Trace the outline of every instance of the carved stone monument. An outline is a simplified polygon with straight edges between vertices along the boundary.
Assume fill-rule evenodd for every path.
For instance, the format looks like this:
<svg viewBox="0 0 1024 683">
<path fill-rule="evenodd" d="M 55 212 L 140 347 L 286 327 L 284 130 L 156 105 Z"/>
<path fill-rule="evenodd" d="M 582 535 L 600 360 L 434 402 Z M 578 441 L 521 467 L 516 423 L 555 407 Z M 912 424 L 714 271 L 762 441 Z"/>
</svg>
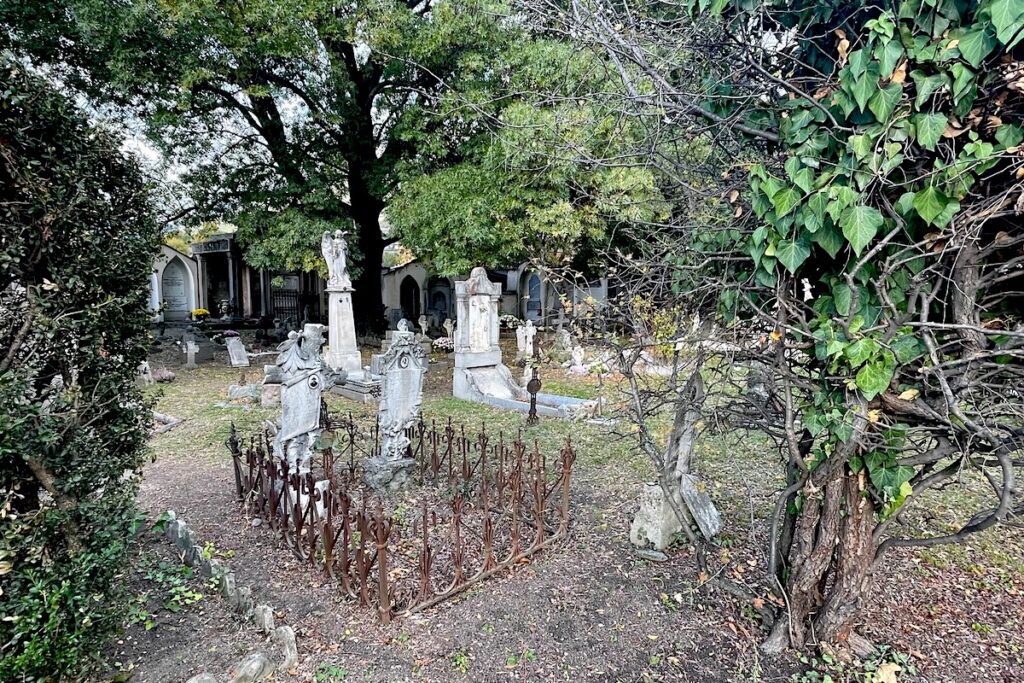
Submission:
<svg viewBox="0 0 1024 683">
<path fill-rule="evenodd" d="M 455 363 L 453 382 L 453 395 L 458 398 L 525 412 L 530 410 L 530 397 L 527 391 L 514 380 L 508 367 L 503 364 L 498 339 L 499 330 L 498 309 L 501 296 L 501 284 L 489 282 L 485 268 L 479 267 L 472 270 L 469 280 L 456 282 L 457 313 L 458 321 L 454 337 Z M 538 392 L 537 397 L 537 414 L 544 416 L 577 418 L 596 415 L 597 402 Z"/>
<path fill-rule="evenodd" d="M 344 384 L 335 388 L 335 392 L 356 400 L 367 402 L 372 401 L 379 388 L 379 382 L 368 374 L 363 367 L 355 331 L 352 303 L 353 289 L 350 277 L 347 272 L 347 262 L 348 250 L 345 232 L 338 230 L 333 233 L 325 232 L 322 237 L 321 248 L 329 273 L 326 290 L 328 298 L 329 343 L 325 361 L 334 371 L 345 371 L 347 379 Z"/>
<path fill-rule="evenodd" d="M 280 352 L 276 364 L 280 372 L 280 400 L 282 408 L 281 420 L 273 444 L 274 456 L 281 459 L 286 458 L 291 471 L 301 473 L 309 472 L 313 445 L 321 431 L 320 413 L 322 393 L 345 379 L 345 371 L 337 372 L 328 367 L 322 360 L 320 352 L 324 342 L 324 325 L 306 324 L 301 332 L 291 332 L 288 339 L 277 348 Z"/>
<path fill-rule="evenodd" d="M 422 397 L 423 378 L 428 366 L 427 357 L 411 328 L 411 323 L 401 319 L 388 351 L 374 360 L 382 379 L 381 394 L 378 409 L 378 420 L 381 442 L 380 454 L 368 460 L 364 469 L 364 482 L 374 489 L 388 488 L 397 489 L 406 484 L 416 462 L 408 454 L 409 440 L 405 431 L 419 420 Z"/>
</svg>

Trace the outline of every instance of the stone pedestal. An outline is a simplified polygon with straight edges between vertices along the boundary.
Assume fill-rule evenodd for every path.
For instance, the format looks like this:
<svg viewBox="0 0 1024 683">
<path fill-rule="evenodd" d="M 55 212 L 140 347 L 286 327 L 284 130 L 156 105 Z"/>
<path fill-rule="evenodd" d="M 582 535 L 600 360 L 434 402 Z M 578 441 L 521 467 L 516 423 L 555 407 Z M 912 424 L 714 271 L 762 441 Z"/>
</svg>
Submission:
<svg viewBox="0 0 1024 683">
<path fill-rule="evenodd" d="M 350 373 L 350 379 L 353 373 L 359 374 L 362 370 L 362 362 L 356 339 L 352 306 L 352 297 L 353 289 L 349 287 L 330 287 L 326 290 L 328 294 L 329 324 L 329 347 L 325 359 L 328 365 L 335 370 L 344 370 Z"/>
</svg>

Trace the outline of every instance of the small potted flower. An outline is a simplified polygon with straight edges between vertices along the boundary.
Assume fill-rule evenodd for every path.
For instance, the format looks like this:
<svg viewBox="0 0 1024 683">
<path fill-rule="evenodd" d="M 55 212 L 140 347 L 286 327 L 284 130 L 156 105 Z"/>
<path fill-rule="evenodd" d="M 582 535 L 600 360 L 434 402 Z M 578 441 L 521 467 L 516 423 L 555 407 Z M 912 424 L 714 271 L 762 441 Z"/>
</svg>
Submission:
<svg viewBox="0 0 1024 683">
<path fill-rule="evenodd" d="M 210 314 L 208 310 L 204 308 L 197 308 L 192 311 L 192 316 L 193 320 L 197 322 L 201 322 L 207 319 Z"/>
</svg>

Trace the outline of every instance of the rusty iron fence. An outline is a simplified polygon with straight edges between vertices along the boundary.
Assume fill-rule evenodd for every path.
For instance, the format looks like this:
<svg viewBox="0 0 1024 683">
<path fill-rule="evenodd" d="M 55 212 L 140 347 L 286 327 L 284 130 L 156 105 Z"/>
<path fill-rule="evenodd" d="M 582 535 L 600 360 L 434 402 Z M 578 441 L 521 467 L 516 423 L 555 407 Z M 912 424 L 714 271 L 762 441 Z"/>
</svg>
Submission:
<svg viewBox="0 0 1024 683">
<path fill-rule="evenodd" d="M 228 442 L 233 460 L 237 496 L 246 513 L 261 516 L 276 536 L 300 559 L 334 579 L 342 593 L 377 611 L 382 622 L 429 608 L 563 540 L 568 534 L 570 477 L 576 451 L 568 440 L 550 464 L 536 443 L 530 448 L 520 436 L 490 435 L 483 429 L 471 436 L 451 423 L 420 423 L 406 432 L 410 439 L 409 454 L 415 461 L 415 486 L 403 493 L 381 496 L 362 487 L 361 460 L 380 452 L 377 426 L 361 428 L 350 416 L 340 420 L 324 415 L 325 432 L 315 467 L 308 473 L 289 472 L 288 462 L 274 458 L 269 433 L 242 443 L 233 426 Z"/>
</svg>

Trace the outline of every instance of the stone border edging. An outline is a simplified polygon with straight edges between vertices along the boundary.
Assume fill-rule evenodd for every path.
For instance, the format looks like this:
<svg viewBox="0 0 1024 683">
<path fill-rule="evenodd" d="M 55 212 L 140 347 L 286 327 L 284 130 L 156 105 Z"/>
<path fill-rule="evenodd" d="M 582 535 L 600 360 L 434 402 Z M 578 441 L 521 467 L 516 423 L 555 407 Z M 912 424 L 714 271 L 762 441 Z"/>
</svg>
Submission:
<svg viewBox="0 0 1024 683">
<path fill-rule="evenodd" d="M 262 652 L 252 653 L 234 665 L 228 675 L 228 683 L 251 683 L 262 680 L 275 671 L 286 671 L 297 665 L 298 657 L 295 634 L 292 627 L 287 625 L 275 626 L 273 608 L 266 604 L 255 605 L 250 586 L 236 586 L 236 576 L 225 563 L 215 558 L 205 558 L 196 534 L 172 509 L 164 513 L 167 519 L 164 535 L 182 554 L 182 559 L 187 566 L 198 569 L 201 576 L 217 582 L 218 592 L 228 603 L 232 610 L 246 622 L 250 621 L 266 636 L 283 650 L 283 659 L 277 666 Z M 202 673 L 189 679 L 186 683 L 219 683 L 216 677 L 208 673 Z"/>
</svg>

